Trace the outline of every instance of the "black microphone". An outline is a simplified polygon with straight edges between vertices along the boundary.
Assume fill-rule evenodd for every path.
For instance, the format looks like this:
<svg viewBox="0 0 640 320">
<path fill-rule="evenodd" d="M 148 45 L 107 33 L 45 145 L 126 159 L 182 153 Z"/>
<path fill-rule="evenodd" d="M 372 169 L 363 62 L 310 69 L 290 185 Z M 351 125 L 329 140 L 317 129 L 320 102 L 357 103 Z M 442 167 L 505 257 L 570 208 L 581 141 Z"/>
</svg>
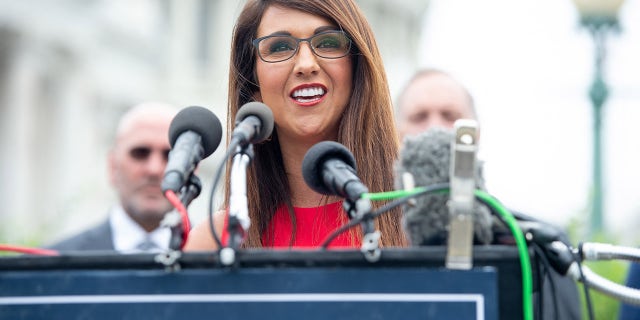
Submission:
<svg viewBox="0 0 640 320">
<path fill-rule="evenodd" d="M 213 153 L 220 143 L 222 136 L 222 127 L 220 122 L 213 112 L 203 107 L 195 106 L 191 106 L 182 110 L 175 116 L 170 125 L 169 132 L 169 139 L 172 148 L 170 152 L 162 183 L 162 187 L 163 193 L 169 190 L 177 192 L 184 186 L 200 161 Z"/>
<path fill-rule="evenodd" d="M 274 119 L 273 114 L 270 108 L 261 102 L 249 102 L 240 107 L 236 116 L 235 123 L 235 127 L 232 133 L 231 144 L 234 142 L 242 146 L 250 143 L 253 144 L 258 143 L 266 139 L 271 135 L 274 125 Z"/>
<path fill-rule="evenodd" d="M 361 181 L 356 173 L 356 167 L 355 160 L 352 154 L 346 147 L 339 143 L 332 141 L 324 141 L 316 144 L 308 150 L 303 159 L 302 168 L 303 177 L 308 186 L 318 193 L 329 195 L 338 195 L 354 202 L 360 198 L 363 193 L 368 193 L 368 189 Z"/>
<path fill-rule="evenodd" d="M 450 183 L 451 144 L 454 138 L 454 132 L 441 128 L 434 128 L 415 136 L 407 136 L 400 152 L 400 158 L 396 166 L 396 189 L 403 189 L 401 178 L 404 172 L 411 173 L 416 186 L 423 187 L 428 187 L 435 184 Z M 414 202 L 404 208 L 403 219 L 403 226 L 409 237 L 413 246 L 446 244 L 450 217 L 448 204 L 449 194 L 433 194 L 417 197 Z M 474 243 L 490 244 L 493 240 L 492 223 L 491 209 L 474 199 L 472 214 L 473 215 Z M 485 189 L 484 182 L 481 172 L 481 164 L 479 163 L 475 171 L 475 179 L 476 189 Z"/>
</svg>

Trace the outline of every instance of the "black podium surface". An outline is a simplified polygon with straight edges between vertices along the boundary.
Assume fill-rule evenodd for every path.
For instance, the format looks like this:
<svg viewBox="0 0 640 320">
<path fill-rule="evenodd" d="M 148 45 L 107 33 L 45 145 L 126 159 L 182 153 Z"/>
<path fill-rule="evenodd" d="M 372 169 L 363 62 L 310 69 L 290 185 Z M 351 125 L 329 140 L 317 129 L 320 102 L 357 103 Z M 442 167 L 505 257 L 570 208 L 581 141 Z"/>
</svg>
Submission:
<svg viewBox="0 0 640 320">
<path fill-rule="evenodd" d="M 327 251 L 249 250 L 238 252 L 237 265 L 230 267 L 222 266 L 216 253 L 183 253 L 170 268 L 157 261 L 158 256 L 150 254 L 121 255 L 92 252 L 49 257 L 27 256 L 0 258 L 0 319 L 283 319 L 522 319 L 522 285 L 520 264 L 516 248 L 507 246 L 484 246 L 474 248 L 474 269 L 466 271 L 444 269 L 445 247 L 432 247 L 382 250 L 381 260 L 374 263 L 367 262 L 359 251 Z M 534 269 L 534 290 L 538 290 L 536 273 Z"/>
</svg>

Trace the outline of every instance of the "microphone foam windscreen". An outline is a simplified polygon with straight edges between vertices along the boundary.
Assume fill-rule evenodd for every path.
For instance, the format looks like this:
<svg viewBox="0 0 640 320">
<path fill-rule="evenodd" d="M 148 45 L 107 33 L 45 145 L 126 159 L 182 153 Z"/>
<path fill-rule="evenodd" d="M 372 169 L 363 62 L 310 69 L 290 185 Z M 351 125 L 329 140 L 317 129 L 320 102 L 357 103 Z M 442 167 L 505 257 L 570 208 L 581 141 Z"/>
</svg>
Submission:
<svg viewBox="0 0 640 320">
<path fill-rule="evenodd" d="M 273 114 L 271 110 L 266 104 L 259 102 L 254 101 L 247 103 L 240 107 L 236 116 L 236 125 L 247 117 L 250 116 L 255 116 L 259 118 L 262 126 L 260 131 L 253 140 L 252 143 L 257 143 L 262 141 L 268 138 L 271 134 L 273 130 L 274 124 L 274 118 Z"/>
<path fill-rule="evenodd" d="M 191 106 L 181 110 L 174 118 L 170 124 L 169 133 L 169 140 L 172 148 L 180 135 L 185 132 L 192 131 L 201 136 L 204 153 L 203 157 L 207 157 L 215 151 L 221 141 L 222 135 L 222 127 L 220 121 L 216 115 L 208 109 L 200 106 Z"/>
<path fill-rule="evenodd" d="M 396 189 L 403 189 L 401 178 L 404 172 L 412 173 L 416 187 L 427 187 L 431 185 L 450 182 L 451 150 L 451 144 L 454 138 L 454 131 L 440 128 L 435 128 L 414 136 L 409 136 L 405 138 L 396 167 Z M 447 233 L 447 228 L 449 224 L 449 208 L 447 204 L 450 194 L 435 194 L 417 197 L 414 205 L 405 207 L 403 215 L 403 223 L 413 245 L 434 245 L 446 243 Z M 475 201 L 473 211 L 475 242 L 486 244 L 490 243 L 493 239 L 491 211 L 485 205 Z M 477 162 L 475 180 L 477 189 L 484 189 L 484 180 L 481 173 L 481 163 Z"/>
<path fill-rule="evenodd" d="M 331 141 L 323 141 L 316 144 L 308 150 L 303 159 L 302 168 L 303 178 L 308 186 L 318 193 L 332 195 L 333 193 L 324 184 L 322 171 L 324 163 L 330 159 L 337 159 L 341 160 L 356 170 L 355 160 L 351 152 L 343 145 L 337 142 Z"/>
</svg>

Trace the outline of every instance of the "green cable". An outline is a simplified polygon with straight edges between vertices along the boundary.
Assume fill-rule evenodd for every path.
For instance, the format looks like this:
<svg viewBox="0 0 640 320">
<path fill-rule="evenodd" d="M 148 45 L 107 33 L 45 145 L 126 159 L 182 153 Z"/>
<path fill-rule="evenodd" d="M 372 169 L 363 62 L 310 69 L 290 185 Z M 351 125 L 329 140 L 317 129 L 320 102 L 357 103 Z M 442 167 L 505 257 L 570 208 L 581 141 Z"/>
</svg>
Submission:
<svg viewBox="0 0 640 320">
<path fill-rule="evenodd" d="M 533 320 L 532 286 L 532 274 L 531 265 L 528 248 L 522 231 L 518 226 L 514 216 L 493 197 L 487 193 L 480 190 L 475 190 L 475 195 L 482 200 L 498 213 L 504 220 L 514 236 L 517 248 L 519 252 L 523 279 L 523 311 L 525 320 Z"/>
<path fill-rule="evenodd" d="M 520 259 L 523 281 L 522 285 L 523 301 L 523 308 L 524 320 L 533 320 L 532 283 L 532 274 L 531 265 L 528 248 L 522 231 L 518 226 L 514 216 L 492 196 L 487 193 L 480 190 L 475 190 L 474 195 L 488 205 L 501 216 L 509 228 L 513 235 L 518 249 Z M 376 201 L 387 200 L 411 196 L 426 191 L 425 187 L 419 187 L 409 190 L 398 190 L 386 192 L 374 193 L 367 193 L 362 195 L 362 198 Z M 449 188 L 433 192 L 449 192 Z"/>
<path fill-rule="evenodd" d="M 362 194 L 362 199 L 368 199 L 374 201 L 381 201 L 395 199 L 399 198 L 413 195 L 422 192 L 427 188 L 422 187 L 418 187 L 413 189 L 407 190 L 397 190 L 385 192 L 373 193 L 368 193 Z"/>
</svg>

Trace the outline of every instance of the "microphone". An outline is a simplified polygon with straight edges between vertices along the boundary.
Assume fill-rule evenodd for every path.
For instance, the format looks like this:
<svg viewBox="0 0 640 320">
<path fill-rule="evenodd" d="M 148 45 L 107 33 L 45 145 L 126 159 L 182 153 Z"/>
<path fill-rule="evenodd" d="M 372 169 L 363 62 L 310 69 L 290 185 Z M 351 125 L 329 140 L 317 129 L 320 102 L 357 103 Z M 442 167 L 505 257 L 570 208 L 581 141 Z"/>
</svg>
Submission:
<svg viewBox="0 0 640 320">
<path fill-rule="evenodd" d="M 266 139 L 271 135 L 274 125 L 274 118 L 271 109 L 263 103 L 259 102 L 249 102 L 240 107 L 236 116 L 235 123 L 235 127 L 232 133 L 231 142 L 235 142 L 239 145 L 243 145 L 259 143 Z"/>
<path fill-rule="evenodd" d="M 356 164 L 353 154 L 342 144 L 332 141 L 323 141 L 316 144 L 309 149 L 303 158 L 302 171 L 304 180 L 311 189 L 321 194 L 341 196 L 347 200 L 343 202 L 343 206 L 350 219 L 362 218 L 363 237 L 361 250 L 368 261 L 373 262 L 379 260 L 381 253 L 379 246 L 380 232 L 375 230 L 373 218 L 365 216 L 372 211 L 372 204 L 370 199 L 361 198 L 362 194 L 370 192 L 356 174 Z"/>
<path fill-rule="evenodd" d="M 169 139 L 171 146 L 168 162 L 166 166 L 162 183 L 162 189 L 163 193 L 169 190 L 177 192 L 183 187 L 199 162 L 213 153 L 220 143 L 222 136 L 222 127 L 220 122 L 213 112 L 203 107 L 195 106 L 191 106 L 182 110 L 175 116 L 170 125 L 169 132 Z"/>
<path fill-rule="evenodd" d="M 230 173 L 229 198 L 229 213 L 227 227 L 229 235 L 229 247 L 221 249 L 221 258 L 224 265 L 232 265 L 235 261 L 235 250 L 239 248 L 251 224 L 248 209 L 247 184 L 247 169 L 254 155 L 253 145 L 263 141 L 271 135 L 274 125 L 274 118 L 271 109 L 261 102 L 249 102 L 240 107 L 236 116 L 234 129 L 231 135 L 228 152 L 234 152 Z"/>
<path fill-rule="evenodd" d="M 323 141 L 316 144 L 308 150 L 303 159 L 302 168 L 303 177 L 308 186 L 318 193 L 329 195 L 338 195 L 354 202 L 358 200 L 363 193 L 368 193 L 368 189 L 361 181 L 356 173 L 356 167 L 355 160 L 352 154 L 346 147 L 339 143 L 332 141 Z"/>
<path fill-rule="evenodd" d="M 440 128 L 434 128 L 415 136 L 409 136 L 405 138 L 404 145 L 400 151 L 400 158 L 396 166 L 396 189 L 402 189 L 404 184 L 400 180 L 404 173 L 411 173 L 416 186 L 427 186 L 444 183 L 451 183 L 451 143 L 455 137 L 453 131 Z M 404 208 L 403 219 L 403 226 L 413 246 L 430 245 L 441 245 L 447 243 L 448 227 L 450 223 L 449 194 L 434 194 L 420 197 Z M 474 199 L 471 211 L 473 218 L 474 242 L 488 245 L 493 240 L 492 221 L 491 209 Z M 484 182 L 481 172 L 480 162 L 475 169 L 475 188 L 480 189 L 485 189 Z"/>
</svg>

